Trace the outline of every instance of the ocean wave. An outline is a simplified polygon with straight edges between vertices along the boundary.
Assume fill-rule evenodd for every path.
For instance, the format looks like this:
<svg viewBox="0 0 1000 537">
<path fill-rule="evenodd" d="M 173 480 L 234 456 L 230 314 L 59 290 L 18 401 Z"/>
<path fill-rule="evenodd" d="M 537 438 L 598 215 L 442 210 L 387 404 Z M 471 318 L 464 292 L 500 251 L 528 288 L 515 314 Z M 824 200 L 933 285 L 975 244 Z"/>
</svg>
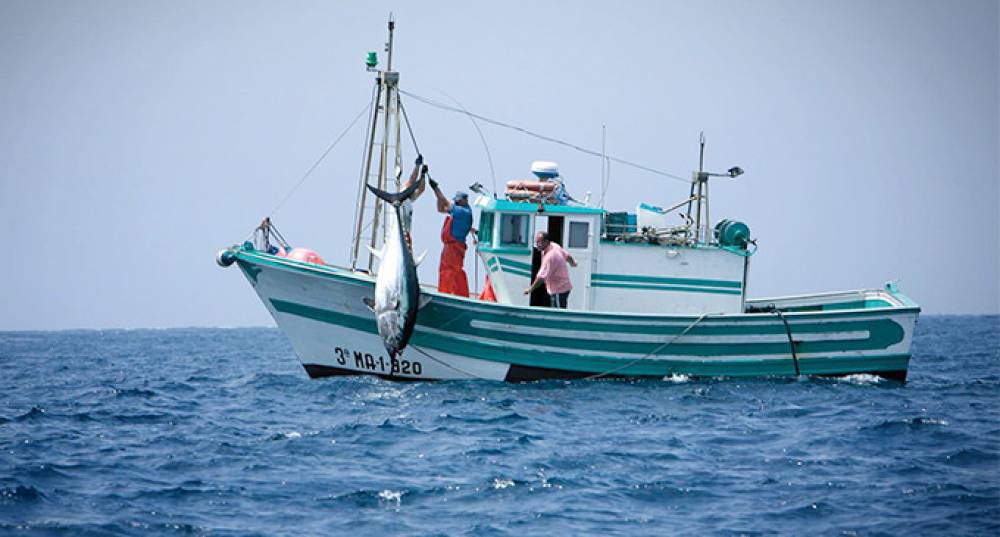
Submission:
<svg viewBox="0 0 1000 537">
<path fill-rule="evenodd" d="M 995 470 L 1000 467 L 1000 455 L 995 451 L 988 451 L 972 447 L 968 447 L 947 453 L 943 458 L 943 463 L 951 465 L 965 467 L 971 467 L 980 466 Z"/>
<path fill-rule="evenodd" d="M 155 397 L 159 395 L 157 391 L 138 388 L 113 388 L 112 393 L 114 397 L 123 398 L 135 398 L 146 399 Z"/>
<path fill-rule="evenodd" d="M 38 406 L 32 406 L 29 410 L 15 417 L 9 421 L 19 422 L 26 421 L 35 420 L 46 417 L 47 413 L 46 409 Z"/>
<path fill-rule="evenodd" d="M 921 416 L 910 418 L 896 418 L 883 420 L 876 424 L 859 427 L 861 431 L 875 431 L 879 432 L 898 431 L 912 431 L 942 427 L 947 427 L 950 423 L 944 419 Z"/>
<path fill-rule="evenodd" d="M 501 424 L 525 421 L 531 419 L 516 412 L 511 412 L 493 416 L 463 416 L 445 413 L 440 416 L 443 420 L 456 421 L 469 424 Z"/>
<path fill-rule="evenodd" d="M 385 488 L 377 489 L 361 489 L 339 494 L 319 497 L 314 500 L 321 502 L 328 502 L 349 504 L 354 507 L 363 508 L 371 508 L 383 506 L 390 504 L 397 508 L 402 502 L 403 497 L 410 493 L 407 489 L 400 489 L 397 490 Z"/>
<path fill-rule="evenodd" d="M 0 487 L 0 505 L 5 504 L 17 504 L 34 502 L 44 500 L 47 496 L 40 490 L 33 486 L 18 485 L 5 487 Z"/>
<path fill-rule="evenodd" d="M 629 498 L 646 502 L 691 501 L 705 501 L 719 498 L 718 494 L 706 488 L 689 486 L 673 481 L 659 481 L 642 482 L 636 483 L 623 490 L 619 490 L 618 493 Z"/>
</svg>

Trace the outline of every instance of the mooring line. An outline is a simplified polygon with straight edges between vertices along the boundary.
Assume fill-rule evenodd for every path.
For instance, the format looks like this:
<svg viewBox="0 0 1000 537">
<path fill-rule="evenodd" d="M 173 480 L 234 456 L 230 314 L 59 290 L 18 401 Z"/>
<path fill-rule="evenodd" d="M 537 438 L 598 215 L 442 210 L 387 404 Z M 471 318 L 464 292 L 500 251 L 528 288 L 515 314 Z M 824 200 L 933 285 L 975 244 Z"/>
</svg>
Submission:
<svg viewBox="0 0 1000 537">
<path fill-rule="evenodd" d="M 788 322 L 780 310 L 776 308 L 772 311 L 781 319 L 784 324 L 789 342 L 795 370 L 795 375 L 797 376 L 801 375 L 797 355 L 791 330 Z"/>
<path fill-rule="evenodd" d="M 474 379 L 482 379 L 491 380 L 484 377 L 468 372 L 454 366 L 452 366 L 434 357 L 419 347 L 411 343 L 408 347 L 411 347 L 421 354 L 439 364 L 445 367 Z"/>
<path fill-rule="evenodd" d="M 675 336 L 654 349 L 644 356 L 635 359 L 616 368 L 594 375 L 582 378 L 584 380 L 590 380 L 603 377 L 626 368 L 658 352 L 674 342 L 688 332 L 709 315 L 706 313 L 700 316 L 680 333 Z"/>
</svg>

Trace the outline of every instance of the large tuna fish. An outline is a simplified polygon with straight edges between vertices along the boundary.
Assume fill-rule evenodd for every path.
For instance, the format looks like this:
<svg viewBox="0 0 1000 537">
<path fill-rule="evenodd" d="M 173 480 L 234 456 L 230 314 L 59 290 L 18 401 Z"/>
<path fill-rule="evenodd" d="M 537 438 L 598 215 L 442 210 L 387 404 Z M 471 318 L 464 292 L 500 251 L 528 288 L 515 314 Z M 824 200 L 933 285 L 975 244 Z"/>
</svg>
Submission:
<svg viewBox="0 0 1000 537">
<path fill-rule="evenodd" d="M 403 226 L 400 217 L 400 205 L 415 193 L 425 180 L 422 176 L 419 181 L 402 191 L 394 194 L 383 191 L 369 185 L 368 188 L 378 197 L 390 204 L 388 211 L 388 227 L 386 241 L 380 251 L 372 251 L 380 260 L 376 282 L 374 299 L 364 298 L 365 302 L 376 315 L 378 332 L 391 357 L 395 357 L 405 348 L 413 331 L 420 302 L 420 293 L 416 267 L 419 260 L 415 262 L 405 239 Z"/>
</svg>

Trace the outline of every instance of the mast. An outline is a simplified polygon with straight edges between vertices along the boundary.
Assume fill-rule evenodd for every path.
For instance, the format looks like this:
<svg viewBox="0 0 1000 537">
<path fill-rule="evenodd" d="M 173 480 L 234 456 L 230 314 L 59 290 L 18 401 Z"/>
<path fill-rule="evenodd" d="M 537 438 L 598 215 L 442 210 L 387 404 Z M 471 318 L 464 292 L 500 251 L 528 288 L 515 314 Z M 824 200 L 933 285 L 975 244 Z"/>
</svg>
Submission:
<svg viewBox="0 0 1000 537">
<path fill-rule="evenodd" d="M 699 168 L 695 178 L 697 182 L 697 196 L 696 219 L 696 228 L 695 239 L 696 243 L 701 242 L 702 230 L 702 221 L 701 216 L 703 200 L 703 186 L 705 182 L 703 175 L 703 163 L 704 157 L 705 139 L 703 131 L 700 134 L 699 145 L 700 143 L 699 160 Z"/>
<path fill-rule="evenodd" d="M 368 70 L 376 72 L 376 93 L 372 118 L 371 132 L 368 142 L 363 180 L 359 186 L 361 190 L 358 217 L 355 227 L 351 266 L 352 270 L 358 270 L 358 255 L 364 229 L 367 194 L 366 186 L 370 183 L 372 172 L 371 168 L 376 150 L 376 140 L 380 122 L 382 127 L 376 184 L 379 189 L 386 190 L 387 178 L 391 164 L 398 166 L 401 162 L 400 147 L 399 99 L 398 88 L 399 73 L 392 70 L 393 47 L 395 23 L 390 13 L 388 24 L 389 39 L 384 48 L 387 53 L 387 70 L 376 70 L 377 58 L 373 51 L 368 54 Z M 382 201 L 374 196 L 374 207 L 370 226 L 371 232 L 367 244 L 373 249 L 384 240 L 384 216 L 382 210 Z M 371 273 L 374 265 L 374 254 L 368 254 L 367 272 Z M 390 141 L 394 149 L 391 163 L 389 153 Z"/>
</svg>

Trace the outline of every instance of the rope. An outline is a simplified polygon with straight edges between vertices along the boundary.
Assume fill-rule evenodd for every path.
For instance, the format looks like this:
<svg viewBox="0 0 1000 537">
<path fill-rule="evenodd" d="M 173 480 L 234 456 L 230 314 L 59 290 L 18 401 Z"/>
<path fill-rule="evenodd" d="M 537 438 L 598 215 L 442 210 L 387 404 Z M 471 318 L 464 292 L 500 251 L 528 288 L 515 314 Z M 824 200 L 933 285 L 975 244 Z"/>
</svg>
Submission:
<svg viewBox="0 0 1000 537">
<path fill-rule="evenodd" d="M 639 358 L 637 358 L 618 367 L 598 374 L 586 377 L 582 380 L 590 380 L 600 378 L 626 368 L 658 352 L 689 332 L 692 328 L 702 321 L 708 314 L 707 313 L 701 315 L 692 323 L 680 333 L 657 347 L 647 354 Z"/>
<path fill-rule="evenodd" d="M 795 375 L 798 376 L 801 374 L 791 330 L 788 322 L 780 310 L 776 309 L 771 310 L 783 321 L 789 342 L 795 370 Z"/>
<path fill-rule="evenodd" d="M 266 214 L 271 217 L 276 211 L 280 209 L 283 205 L 305 181 L 322 162 L 332 150 L 354 126 L 357 122 L 368 110 L 371 104 L 368 104 L 360 111 L 350 124 L 326 149 L 322 154 L 305 173 L 298 182 L 271 211 Z"/>
<path fill-rule="evenodd" d="M 413 348 L 419 353 L 439 364 L 447 368 L 469 377 L 479 379 L 483 379 L 484 377 L 468 372 L 456 367 L 450 365 L 442 361 L 435 358 L 425 351 L 416 345 L 410 344 L 409 347 Z"/>
<path fill-rule="evenodd" d="M 404 119 L 415 150 L 418 155 L 422 154 L 419 149 L 407 114 L 403 105 L 401 101 L 399 103 L 399 107 Z"/>
<path fill-rule="evenodd" d="M 406 124 L 415 152 L 419 155 L 423 155 L 420 151 L 417 143 L 407 114 L 403 105 L 401 101 L 399 101 L 399 106 Z M 426 173 L 427 178 L 433 179 L 428 170 Z M 421 175 L 425 172 L 421 171 Z"/>
<path fill-rule="evenodd" d="M 561 140 L 544 135 L 513 125 L 476 114 L 416 95 L 410 92 L 400 89 L 399 92 L 431 106 L 441 109 L 467 115 L 494 125 L 509 129 L 546 141 L 568 147 L 589 155 L 600 157 L 651 173 L 670 178 L 688 184 L 690 179 L 666 172 L 647 167 L 639 164 L 615 157 L 604 155 L 600 152 L 589 149 Z"/>
</svg>

